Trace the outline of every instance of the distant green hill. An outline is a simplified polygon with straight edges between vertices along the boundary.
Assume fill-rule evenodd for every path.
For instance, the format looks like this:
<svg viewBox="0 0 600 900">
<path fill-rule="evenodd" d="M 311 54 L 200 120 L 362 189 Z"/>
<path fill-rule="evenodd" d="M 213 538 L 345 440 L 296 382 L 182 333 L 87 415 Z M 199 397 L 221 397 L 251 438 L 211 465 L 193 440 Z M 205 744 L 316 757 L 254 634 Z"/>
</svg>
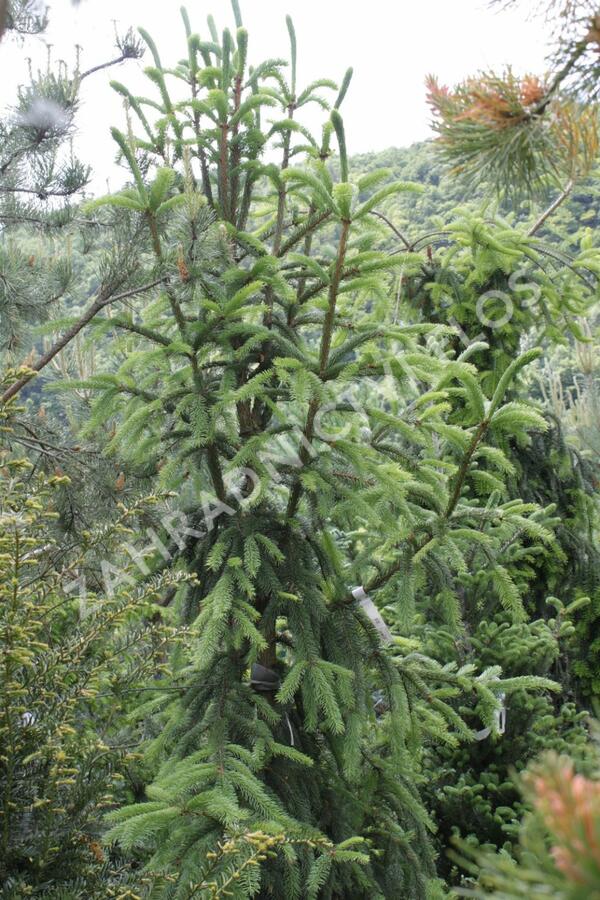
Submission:
<svg viewBox="0 0 600 900">
<path fill-rule="evenodd" d="M 391 218 L 395 226 L 407 234 L 408 240 L 413 240 L 420 234 L 450 222 L 457 208 L 497 210 L 513 220 L 533 223 L 544 207 L 531 208 L 529 204 L 523 203 L 517 208 L 502 204 L 497 196 L 483 185 L 473 188 L 451 171 L 441 158 L 433 142 L 420 142 L 406 148 L 391 148 L 378 152 L 354 155 L 351 160 L 351 171 L 357 174 L 364 174 L 380 168 L 390 168 L 390 182 L 397 179 L 421 183 L 426 188 L 422 194 L 399 194 L 388 201 L 383 211 Z M 600 230 L 600 171 L 578 183 L 568 199 L 553 215 L 538 235 L 548 241 L 560 241 L 566 250 L 570 245 L 574 248 L 578 240 L 577 234 L 583 227 Z M 557 194 L 550 194 L 547 201 L 549 205 Z"/>
</svg>

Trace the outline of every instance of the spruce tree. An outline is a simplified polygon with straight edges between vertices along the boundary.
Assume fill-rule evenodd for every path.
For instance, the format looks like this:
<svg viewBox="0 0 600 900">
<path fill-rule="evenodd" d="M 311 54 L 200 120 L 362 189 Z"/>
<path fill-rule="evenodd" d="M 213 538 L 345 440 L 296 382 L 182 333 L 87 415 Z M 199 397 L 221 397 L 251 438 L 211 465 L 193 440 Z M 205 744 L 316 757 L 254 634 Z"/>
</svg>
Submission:
<svg viewBox="0 0 600 900">
<path fill-rule="evenodd" d="M 580 198 L 588 193 L 581 176 L 593 172 L 598 152 L 597 110 L 598 76 L 598 10 L 595 2 L 558 3 L 550 4 L 555 38 L 551 75 L 518 77 L 511 73 L 480 73 L 452 89 L 441 89 L 435 80 L 430 81 L 430 99 L 436 119 L 439 149 L 458 171 L 499 191 L 504 200 L 547 194 L 549 186 L 560 189 L 550 205 L 534 220 L 528 236 L 544 232 L 555 211 L 577 190 Z M 556 503 L 556 552 L 514 561 L 513 570 L 530 568 L 532 583 L 528 609 L 546 620 L 530 624 L 529 637 L 519 650 L 513 638 L 509 643 L 512 665 L 522 662 L 536 630 L 575 631 L 570 640 L 555 649 L 552 667 L 569 701 L 557 716 L 538 708 L 529 720 L 534 739 L 510 760 L 520 766 L 530 751 L 551 747 L 571 754 L 578 769 L 589 765 L 589 747 L 582 742 L 577 720 L 585 720 L 587 704 L 598 710 L 593 684 L 597 684 L 598 548 L 597 456 L 576 433 L 566 442 L 564 411 L 549 404 L 547 433 L 536 435 L 533 443 L 517 442 L 508 449 L 514 470 L 510 488 L 515 496 Z M 561 813 L 543 828 L 529 818 L 517 828 L 518 805 L 505 802 L 506 790 L 515 791 L 497 770 L 482 783 L 480 761 L 471 759 L 471 797 L 478 793 L 476 825 L 490 812 L 506 835 L 522 837 L 516 852 L 520 867 L 502 855 L 494 857 L 463 847 L 468 869 L 477 874 L 473 861 L 481 868 L 475 896 L 586 896 L 593 892 L 593 880 L 586 877 L 598 863 L 592 856 L 577 872 L 570 863 L 569 847 L 580 824 L 568 821 L 570 798 L 566 798 L 574 764 L 561 764 L 560 781 L 567 787 L 564 798 L 554 797 L 554 811 L 561 804 Z M 565 343 L 565 336 L 555 329 L 561 321 L 590 352 L 595 339 L 594 308 L 579 307 L 586 328 L 569 328 L 566 318 L 578 310 L 571 305 L 582 289 L 565 269 L 589 280 L 591 300 L 597 296 L 597 265 L 596 234 L 578 232 L 571 244 L 575 258 L 565 255 L 560 247 L 545 247 L 536 241 L 529 245 L 529 279 L 541 302 L 532 304 L 537 314 L 532 318 L 527 311 L 531 304 L 521 302 L 509 325 L 490 334 L 496 378 L 502 373 L 502 354 L 525 341 L 543 341 L 551 354 L 550 368 L 561 358 L 555 345 Z M 451 308 L 470 341 L 482 332 L 469 302 L 468 282 L 453 288 L 454 300 L 437 309 L 445 318 Z M 501 648 L 504 623 L 496 621 L 478 636 L 477 652 L 494 655 Z M 507 292 L 510 261 L 490 267 L 490 285 L 476 279 L 477 286 Z M 566 374 L 556 367 L 551 379 L 559 394 L 569 389 Z M 551 862 L 545 848 L 559 835 Z M 457 807 L 448 814 L 449 822 L 466 796 L 456 792 Z M 575 612 L 576 627 L 567 625 L 568 607 Z M 473 842 L 481 839 L 481 829 L 475 826 Z M 587 823 L 588 834 L 593 833 L 592 814 Z M 564 268 L 557 276 L 556 261 Z"/>
<path fill-rule="evenodd" d="M 513 544 L 511 539 L 499 542 L 503 553 L 491 555 L 485 544 L 474 546 L 458 589 L 465 635 L 461 645 L 440 617 L 439 602 L 448 585 L 438 576 L 423 583 L 417 603 L 421 621 L 415 629 L 422 637 L 424 650 L 438 658 L 469 662 L 480 668 L 499 666 L 506 677 L 528 673 L 553 677 L 561 684 L 561 694 L 533 697 L 518 693 L 508 701 L 506 735 L 483 746 L 439 747 L 431 755 L 428 805 L 436 810 L 440 840 L 445 845 L 455 831 L 475 842 L 508 848 L 518 832 L 523 805 L 510 771 L 522 768 L 543 749 L 570 752 L 580 765 L 589 765 L 585 704 L 588 698 L 577 682 L 578 665 L 572 661 L 587 652 L 586 675 L 595 662 L 584 636 L 596 615 L 594 599 L 597 584 L 598 556 L 594 533 L 597 517 L 593 495 L 593 463 L 562 441 L 559 423 L 548 417 L 548 427 L 533 434 L 496 435 L 481 457 L 475 480 L 492 488 L 498 476 L 495 454 L 502 450 L 503 477 L 496 482 L 496 497 L 515 502 L 540 502 L 546 510 L 536 521 L 547 530 L 547 541 Z M 431 249 L 419 275 L 405 284 L 405 295 L 418 321 L 454 322 L 458 329 L 453 342 L 476 364 L 481 385 L 489 392 L 500 382 L 520 348 L 536 343 L 551 349 L 571 331 L 579 335 L 578 320 L 594 298 L 593 288 L 599 253 L 589 246 L 571 258 L 498 218 L 469 215 L 421 239 L 410 236 L 415 248 L 426 242 Z M 511 623 L 491 588 L 506 579 L 524 599 L 525 619 Z M 506 399 L 515 411 L 532 385 L 513 385 Z M 459 711 L 470 720 L 471 713 L 464 706 Z M 487 569 L 493 558 L 501 568 Z"/>
<path fill-rule="evenodd" d="M 176 492 L 185 518 L 169 549 L 177 552 L 169 564 L 196 576 L 196 583 L 177 593 L 171 605 L 187 624 L 189 643 L 176 660 L 173 678 L 156 680 L 165 689 L 136 714 L 153 736 L 145 752 L 146 800 L 113 812 L 109 838 L 144 861 L 150 897 L 426 897 L 436 890 L 430 819 L 418 793 L 424 743 L 470 741 L 473 733 L 448 700 L 467 692 L 486 726 L 493 727 L 501 693 L 551 685 L 534 676 L 503 680 L 498 666 L 484 671 L 437 662 L 392 638 L 370 595 L 408 622 L 414 613 L 415 587 L 436 574 L 455 584 L 467 571 L 474 541 L 492 547 L 550 540 L 536 505 L 497 501 L 497 477 L 482 477 L 480 460 L 490 460 L 502 477 L 507 465 L 502 449 L 490 446 L 490 436 L 546 428 L 536 409 L 505 401 L 508 388 L 538 351 L 514 359 L 493 388 L 480 389 L 474 366 L 450 345 L 451 325 L 399 323 L 389 289 L 392 272 L 418 276 L 424 252 L 392 256 L 376 249 L 381 232 L 372 214 L 385 198 L 415 187 L 401 182 L 380 187 L 387 171 L 351 179 L 340 111 L 352 72 L 338 86 L 326 79 L 298 86 L 295 32 L 289 19 L 290 58 L 248 66 L 248 35 L 234 1 L 235 32 L 218 30 L 210 17 L 206 37 L 194 32 L 183 9 L 188 53 L 174 68 L 165 68 L 151 36 L 141 30 L 154 62 L 146 71 L 157 98 L 134 97 L 120 82 L 113 85 L 126 101 L 129 129 L 112 133 L 131 174 L 131 186 L 88 207 L 96 215 L 129 215 L 146 237 L 139 263 L 159 282 L 152 301 L 94 323 L 126 357 L 121 367 L 78 384 L 98 394 L 87 430 L 111 428 L 108 451 Z M 500 560 L 492 562 L 493 588 L 508 615 L 518 622 L 524 615 L 520 592 Z M 309 102 L 329 114 L 317 140 L 298 116 Z M 440 595 L 444 616 L 460 630 L 460 597 L 451 589 Z"/>
</svg>

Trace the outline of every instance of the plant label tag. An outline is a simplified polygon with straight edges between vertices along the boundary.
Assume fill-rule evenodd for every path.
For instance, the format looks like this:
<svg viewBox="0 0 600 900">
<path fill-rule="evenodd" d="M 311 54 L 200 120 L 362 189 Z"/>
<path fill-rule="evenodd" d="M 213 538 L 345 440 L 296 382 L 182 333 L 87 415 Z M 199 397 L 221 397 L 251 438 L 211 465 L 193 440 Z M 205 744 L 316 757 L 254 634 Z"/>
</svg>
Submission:
<svg viewBox="0 0 600 900">
<path fill-rule="evenodd" d="M 352 594 L 359 603 L 360 606 L 371 621 L 381 637 L 382 643 L 389 644 L 392 642 L 392 635 L 388 628 L 379 611 L 372 600 L 366 593 L 363 587 L 359 586 L 352 590 Z"/>
</svg>

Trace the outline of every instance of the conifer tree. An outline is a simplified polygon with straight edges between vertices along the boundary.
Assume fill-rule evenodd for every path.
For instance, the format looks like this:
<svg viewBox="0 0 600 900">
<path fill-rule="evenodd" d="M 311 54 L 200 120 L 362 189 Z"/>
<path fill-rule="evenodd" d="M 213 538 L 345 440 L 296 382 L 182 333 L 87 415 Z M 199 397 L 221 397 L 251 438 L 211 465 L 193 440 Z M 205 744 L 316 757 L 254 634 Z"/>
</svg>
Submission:
<svg viewBox="0 0 600 900">
<path fill-rule="evenodd" d="M 497 434 L 481 456 L 476 481 L 491 486 L 497 474 L 494 456 L 501 449 L 504 474 L 496 483 L 497 497 L 513 502 L 538 501 L 546 508 L 546 516 L 536 521 L 548 531 L 546 546 L 538 542 L 513 545 L 511 538 L 502 542 L 501 570 L 486 570 L 492 557 L 484 545 L 474 545 L 458 589 L 465 635 L 461 645 L 439 616 L 439 598 L 450 585 L 438 576 L 422 584 L 417 608 L 423 620 L 418 627 L 425 651 L 439 658 L 471 662 L 479 668 L 498 665 L 506 677 L 527 672 L 556 677 L 563 689 L 557 698 L 517 695 L 508 702 L 507 735 L 482 749 L 476 745 L 434 749 L 429 762 L 431 774 L 429 806 L 435 808 L 443 844 L 455 830 L 478 842 L 511 848 L 524 807 L 510 773 L 513 765 L 520 769 L 543 748 L 572 753 L 581 765 L 589 758 L 581 687 L 577 683 L 572 659 L 586 650 L 585 629 L 596 614 L 590 600 L 596 593 L 598 563 L 595 533 L 597 518 L 593 496 L 593 464 L 563 445 L 558 424 L 549 418 L 548 428 L 531 436 L 514 434 L 507 438 Z M 541 241 L 508 226 L 507 221 L 471 215 L 412 242 L 415 248 L 426 242 L 431 249 L 419 275 L 405 284 L 405 294 L 418 320 L 453 322 L 457 327 L 456 345 L 476 364 L 481 385 L 489 392 L 502 380 L 518 350 L 535 342 L 550 347 L 571 330 L 579 334 L 576 316 L 586 313 L 598 265 L 598 251 L 588 247 L 570 259 Z M 525 619 L 511 624 L 489 587 L 503 584 L 506 575 L 524 598 Z M 524 394 L 512 387 L 508 407 L 518 409 Z M 594 663 L 593 650 L 587 654 L 587 672 Z M 579 646 L 573 646 L 576 624 Z"/>
<path fill-rule="evenodd" d="M 82 82 L 95 72 L 141 56 L 141 43 L 130 32 L 116 36 L 118 57 L 87 70 L 81 69 L 79 52 L 72 70 L 62 61 L 54 62 L 49 47 L 46 65 L 35 71 L 30 64 L 27 82 L 19 86 L 8 110 L 0 121 L 0 356 L 4 364 L 22 363 L 31 346 L 26 341 L 30 326 L 47 320 L 62 301 L 71 306 L 74 277 L 71 248 L 79 233 L 72 225 L 82 194 L 91 177 L 91 170 L 74 152 L 73 143 Z M 45 7 L 17 0 L 8 4 L 5 42 L 16 34 L 20 40 L 43 33 L 48 23 Z"/>
<path fill-rule="evenodd" d="M 120 559 L 117 549 L 157 497 L 136 506 L 124 507 L 108 527 L 83 534 L 80 547 L 55 540 L 53 524 L 58 515 L 58 498 L 67 476 L 54 474 L 49 477 L 23 455 L 11 423 L 21 411 L 12 404 L 0 409 L 0 639 L 3 654 L 0 675 L 0 877 L 2 896 L 10 900 L 30 896 L 82 898 L 106 897 L 108 881 L 117 885 L 127 873 L 122 863 L 108 859 L 100 845 L 102 811 L 123 793 L 123 782 L 132 762 L 133 734 L 126 721 L 132 695 L 148 689 L 148 683 L 165 665 L 165 654 L 179 632 L 156 617 L 161 608 L 155 603 L 166 589 L 175 590 L 186 574 L 175 570 L 138 584 L 130 572 L 138 570 L 130 558 Z M 99 561 L 108 554 L 123 566 L 119 584 L 110 592 L 103 587 Z M 85 597 L 72 589 L 85 576 L 87 588 Z"/>
<path fill-rule="evenodd" d="M 505 77 L 490 74 L 472 78 L 454 90 L 441 89 L 431 81 L 431 100 L 439 133 L 438 148 L 464 174 L 477 172 L 494 189 L 504 190 L 508 181 L 519 194 L 535 195 L 537 189 L 560 185 L 563 190 L 530 228 L 529 235 L 537 235 L 573 189 L 574 183 L 597 163 L 598 19 L 598 9 L 594 2 L 557 3 L 551 4 L 550 19 L 554 32 L 553 75 L 548 79 Z M 540 501 L 542 496 L 557 503 L 560 555 L 537 574 L 536 591 L 541 599 L 561 586 L 563 598 L 569 602 L 587 594 L 590 604 L 578 628 L 579 648 L 569 684 L 580 700 L 598 707 L 598 698 L 594 696 L 597 676 L 595 633 L 599 619 L 598 544 L 599 505 L 597 499 L 598 474 L 597 455 L 579 440 L 565 442 L 561 411 L 548 405 L 549 430 L 545 436 L 537 438 L 531 448 L 517 447 L 511 455 L 516 464 L 515 494 Z M 491 344 L 510 353 L 521 339 L 524 325 L 530 337 L 561 345 L 569 332 L 593 357 L 597 344 L 594 305 L 598 274 L 596 236 L 592 230 L 578 233 L 575 251 L 566 256 L 560 249 L 534 240 L 532 262 L 537 267 L 532 294 L 517 306 L 507 326 L 494 330 Z M 456 315 L 469 339 L 480 333 L 480 321 L 463 306 Z M 507 281 L 499 268 L 482 287 L 506 291 Z M 596 391 L 593 376 L 587 380 L 584 402 L 591 410 L 593 423 Z M 558 288 L 542 272 L 546 264 L 563 266 Z M 582 280 L 588 282 L 588 302 L 581 305 Z M 560 374 L 554 373 L 554 384 L 563 390 Z M 567 326 L 564 334 L 556 327 L 557 321 Z M 578 313 L 581 319 L 574 324 L 571 317 Z"/>
<path fill-rule="evenodd" d="M 470 79 L 452 91 L 431 82 L 431 100 L 444 156 L 464 173 L 473 175 L 476 170 L 492 189 L 504 189 L 509 182 L 517 194 L 535 196 L 537 190 L 560 185 L 561 191 L 530 229 L 531 236 L 547 226 L 549 218 L 572 191 L 576 181 L 597 163 L 598 5 L 587 0 L 565 3 L 558 0 L 548 9 L 555 44 L 551 58 L 553 73 L 548 80 L 529 76 L 521 81 L 510 73 L 506 77 L 488 74 Z M 561 554 L 538 581 L 543 596 L 548 586 L 552 594 L 560 583 L 565 598 L 576 599 L 587 594 L 591 603 L 578 626 L 578 658 L 571 669 L 576 677 L 570 683 L 579 699 L 598 709 L 595 635 L 599 620 L 597 454 L 579 441 L 565 442 L 560 415 L 564 408 L 548 409 L 550 427 L 545 437 L 537 439 L 529 451 L 525 446 L 512 455 L 517 464 L 518 496 L 535 496 L 538 501 L 542 495 L 557 502 Z M 582 289 L 571 279 L 563 279 L 559 305 L 544 299 L 554 293 L 554 286 L 542 278 L 542 304 L 533 303 L 537 311 L 535 330 L 557 344 L 564 343 L 564 336 L 553 328 L 566 312 L 575 312 L 572 301 Z M 589 278 L 592 301 L 597 290 L 596 234 L 593 231 L 579 233 L 575 254 L 567 256 L 555 247 L 546 248 L 551 266 L 558 262 L 583 277 L 587 267 L 593 278 Z M 583 319 L 584 328 L 567 326 L 574 337 L 593 356 L 597 347 L 594 307 L 589 303 L 578 310 Z M 593 377 L 588 378 L 583 405 L 591 409 L 591 421 L 594 428 L 596 388 Z M 510 327 L 517 324 L 519 312 L 508 328 L 495 333 L 498 349 L 505 341 Z M 480 333 L 471 313 L 463 326 L 468 335 Z M 560 393 L 564 388 L 558 372 L 553 379 Z M 516 328 L 512 327 L 513 343 L 520 338 Z M 503 275 L 499 272 L 497 287 L 502 290 Z M 534 249 L 545 252 L 543 244 Z"/>
<path fill-rule="evenodd" d="M 399 182 L 380 187 L 387 171 L 352 180 L 340 110 L 352 72 L 337 86 L 324 78 L 303 88 L 298 84 L 295 33 L 289 18 L 290 58 L 248 66 L 248 35 L 234 1 L 235 34 L 209 20 L 206 36 L 193 32 L 185 9 L 186 58 L 167 69 L 150 35 L 140 30 L 154 60 L 147 72 L 157 98 L 134 97 L 120 82 L 113 85 L 126 101 L 129 129 L 112 133 L 132 175 L 131 187 L 88 206 L 95 215 L 129 215 L 146 236 L 140 264 L 161 284 L 150 303 L 94 322 L 126 355 L 119 369 L 76 384 L 98 394 L 87 432 L 109 426 L 114 433 L 107 450 L 178 492 L 185 524 L 173 539 L 179 562 L 198 579 L 172 601 L 190 630 L 190 649 L 176 660 L 175 678 L 157 681 L 165 690 L 137 712 L 154 737 L 145 750 L 146 800 L 113 812 L 109 838 L 144 860 L 152 897 L 426 897 L 436 890 L 430 819 L 419 797 L 423 743 L 473 739 L 450 699 L 468 692 L 485 724 L 493 727 L 501 693 L 552 686 L 534 675 L 504 681 L 497 666 L 482 672 L 432 660 L 393 641 L 370 595 L 408 622 L 414 613 L 415 587 L 436 573 L 454 585 L 467 570 L 473 541 L 495 548 L 493 589 L 510 619 L 523 619 L 522 594 L 501 561 L 502 546 L 550 540 L 536 505 L 498 502 L 496 476 L 484 477 L 479 460 L 488 459 L 502 477 L 507 465 L 502 449 L 490 446 L 490 435 L 519 434 L 547 427 L 534 408 L 506 401 L 507 390 L 538 351 L 516 357 L 492 388 L 481 389 L 473 365 L 449 345 L 450 325 L 397 323 L 390 299 L 390 274 L 400 267 L 414 277 L 423 269 L 423 252 L 397 257 L 375 249 L 381 233 L 371 214 L 386 197 L 415 187 Z M 300 121 L 306 104 L 316 103 L 329 115 L 317 140 Z M 461 619 L 457 593 L 448 589 L 441 598 L 445 617 L 456 624 Z"/>
</svg>

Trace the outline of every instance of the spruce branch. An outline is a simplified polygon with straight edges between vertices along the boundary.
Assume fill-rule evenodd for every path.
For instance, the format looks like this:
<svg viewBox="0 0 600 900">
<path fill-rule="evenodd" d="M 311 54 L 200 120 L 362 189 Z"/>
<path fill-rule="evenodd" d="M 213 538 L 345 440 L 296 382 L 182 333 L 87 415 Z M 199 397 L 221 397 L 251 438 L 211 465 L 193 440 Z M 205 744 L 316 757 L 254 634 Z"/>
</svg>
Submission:
<svg viewBox="0 0 600 900">
<path fill-rule="evenodd" d="M 453 491 L 446 508 L 444 512 L 444 517 L 447 521 L 452 515 L 460 499 L 466 478 L 474 455 L 485 435 L 489 427 L 489 419 L 485 418 L 478 426 L 472 439 L 467 451 L 464 455 L 455 479 Z"/>
<path fill-rule="evenodd" d="M 334 324 L 337 300 L 346 256 L 350 226 L 350 221 L 343 221 L 338 247 L 334 274 L 329 287 L 328 298 L 328 305 L 322 330 L 319 357 L 319 377 L 324 380 L 328 363 Z M 300 459 L 303 466 L 309 461 L 309 451 L 308 447 L 313 441 L 315 420 L 320 407 L 320 401 L 316 398 L 310 401 L 304 432 L 305 441 L 300 449 Z M 297 478 L 291 489 L 287 507 L 286 516 L 288 520 L 294 516 L 301 496 L 301 482 Z"/>
<path fill-rule="evenodd" d="M 388 226 L 404 245 L 405 249 L 409 252 L 413 252 L 413 247 L 407 239 L 391 221 L 389 218 L 379 211 L 371 209 L 370 214 L 380 219 L 385 222 L 387 226 Z"/>
</svg>

